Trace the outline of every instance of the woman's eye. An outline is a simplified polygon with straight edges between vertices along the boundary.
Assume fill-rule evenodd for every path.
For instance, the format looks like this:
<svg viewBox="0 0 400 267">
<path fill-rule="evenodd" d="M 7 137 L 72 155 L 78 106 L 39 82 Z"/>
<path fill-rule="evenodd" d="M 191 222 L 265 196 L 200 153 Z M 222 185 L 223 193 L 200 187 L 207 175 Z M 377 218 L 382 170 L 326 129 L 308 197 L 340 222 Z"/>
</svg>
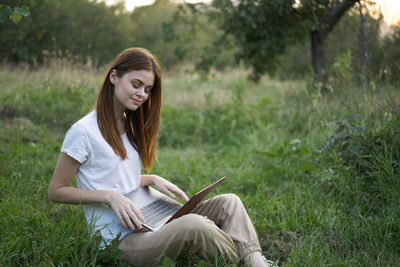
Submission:
<svg viewBox="0 0 400 267">
<path fill-rule="evenodd" d="M 132 83 L 133 87 L 135 88 L 139 88 L 140 85 L 137 83 Z"/>
</svg>

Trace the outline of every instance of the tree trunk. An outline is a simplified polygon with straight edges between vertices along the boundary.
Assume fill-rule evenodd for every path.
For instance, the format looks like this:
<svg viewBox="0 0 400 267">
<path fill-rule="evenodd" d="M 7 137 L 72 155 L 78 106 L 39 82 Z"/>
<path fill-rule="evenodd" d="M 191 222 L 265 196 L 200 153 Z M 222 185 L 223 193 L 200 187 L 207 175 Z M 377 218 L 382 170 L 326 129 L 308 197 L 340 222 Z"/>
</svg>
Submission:
<svg viewBox="0 0 400 267">
<path fill-rule="evenodd" d="M 321 20 L 318 20 L 317 16 L 310 1 L 306 0 L 311 9 L 314 18 L 315 24 L 315 29 L 311 33 L 311 39 L 312 61 L 314 73 L 314 81 L 316 84 L 321 82 L 324 83 L 328 80 L 328 74 L 326 69 L 325 46 L 325 41 L 327 37 L 330 32 L 338 22 L 348 9 L 350 9 L 355 3 L 361 0 L 344 0 L 336 2 L 336 0 L 327 14 L 323 16 Z"/>
<path fill-rule="evenodd" d="M 315 30 L 311 32 L 311 48 L 312 64 L 314 72 L 314 80 L 315 84 L 322 83 L 326 82 L 327 76 L 326 66 L 325 47 L 325 39 L 324 34 L 321 34 L 320 31 Z"/>
</svg>

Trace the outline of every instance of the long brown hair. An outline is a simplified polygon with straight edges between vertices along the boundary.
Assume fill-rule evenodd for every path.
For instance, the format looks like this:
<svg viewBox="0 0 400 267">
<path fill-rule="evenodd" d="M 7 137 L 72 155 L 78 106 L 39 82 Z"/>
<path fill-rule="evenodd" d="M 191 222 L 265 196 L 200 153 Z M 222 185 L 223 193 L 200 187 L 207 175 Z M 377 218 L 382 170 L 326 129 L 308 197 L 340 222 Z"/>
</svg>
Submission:
<svg viewBox="0 0 400 267">
<path fill-rule="evenodd" d="M 101 86 L 96 105 L 97 117 L 97 121 L 101 132 L 103 136 L 113 149 L 115 153 L 123 159 L 127 159 L 127 154 L 117 127 L 117 123 L 114 112 L 113 105 L 114 86 L 110 80 L 110 72 L 115 69 L 118 77 L 122 77 L 124 74 L 133 70 L 145 70 L 152 71 L 154 75 L 154 84 L 151 90 L 148 98 L 137 110 L 133 111 L 126 109 L 125 112 L 126 117 L 125 124 L 125 130 L 129 141 L 139 154 L 144 167 L 149 172 L 156 159 L 157 136 L 160 123 L 161 95 L 161 76 L 159 64 L 153 55 L 147 50 L 143 48 L 129 48 L 120 53 L 112 63 Z"/>
</svg>

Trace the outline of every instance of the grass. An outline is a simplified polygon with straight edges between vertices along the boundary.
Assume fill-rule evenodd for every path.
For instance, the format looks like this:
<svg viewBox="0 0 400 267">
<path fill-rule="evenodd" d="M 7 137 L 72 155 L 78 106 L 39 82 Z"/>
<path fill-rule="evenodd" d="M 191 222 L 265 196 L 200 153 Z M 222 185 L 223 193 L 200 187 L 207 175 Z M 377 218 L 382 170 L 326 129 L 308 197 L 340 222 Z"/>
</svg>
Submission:
<svg viewBox="0 0 400 267">
<path fill-rule="evenodd" d="M 280 266 L 397 266 L 400 261 L 400 199 L 398 195 L 400 188 L 400 126 L 399 89 L 388 85 L 377 85 L 375 90 L 364 90 L 352 85 L 338 87 L 332 86 L 333 90 L 322 93 L 307 86 L 307 81 L 280 81 L 264 77 L 258 85 L 247 82 L 245 71 L 233 70 L 226 73 L 217 73 L 211 81 L 205 81 L 193 74 L 183 72 L 169 73 L 164 77 L 163 113 L 159 142 L 158 162 L 152 171 L 171 180 L 191 195 L 214 179 L 225 175 L 230 178 L 212 194 L 234 192 L 240 196 L 257 230 L 263 251 L 267 258 L 279 260 Z M 64 135 L 69 126 L 91 109 L 104 71 L 97 71 L 89 66 L 76 66 L 69 64 L 50 64 L 39 68 L 0 66 L 0 214 L 0 263 L 4 266 L 47 266 L 60 265 L 83 266 L 123 266 L 120 253 L 112 248 L 98 252 L 99 238 L 89 236 L 82 208 L 78 206 L 55 204 L 47 200 L 47 187 L 53 171 Z M 223 266 L 219 262 L 208 263 L 192 255 L 185 254 L 175 262 L 165 258 L 161 266 Z"/>
</svg>

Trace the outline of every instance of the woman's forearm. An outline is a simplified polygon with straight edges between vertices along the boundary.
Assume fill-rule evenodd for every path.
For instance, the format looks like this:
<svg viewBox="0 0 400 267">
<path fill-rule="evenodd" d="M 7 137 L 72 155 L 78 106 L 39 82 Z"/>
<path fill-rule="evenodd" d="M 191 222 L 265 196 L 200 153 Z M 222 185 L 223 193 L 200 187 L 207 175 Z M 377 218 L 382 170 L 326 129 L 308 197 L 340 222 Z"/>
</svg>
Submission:
<svg viewBox="0 0 400 267">
<path fill-rule="evenodd" d="M 110 203 L 115 194 L 119 194 L 117 192 L 106 190 L 85 190 L 77 188 L 70 186 L 63 186 L 57 187 L 50 184 L 48 194 L 49 199 L 57 203 L 76 204 L 104 203 Z M 153 185 L 156 179 L 155 175 L 141 175 L 140 187 L 146 186 Z"/>
<path fill-rule="evenodd" d="M 56 186 L 51 183 L 49 187 L 48 195 L 50 200 L 60 203 L 75 204 L 105 203 L 110 203 L 111 200 L 117 192 L 110 191 L 106 190 L 84 190 L 70 186 Z M 153 185 L 158 177 L 155 175 L 141 175 L 140 187 L 146 186 Z"/>
<path fill-rule="evenodd" d="M 48 192 L 48 196 L 50 200 L 60 203 L 77 204 L 102 203 L 105 202 L 110 203 L 111 198 L 119 193 L 111 191 L 104 191 L 84 190 L 70 186 L 71 182 L 77 171 L 80 165 L 80 163 L 66 154 L 61 152 L 52 178 L 49 185 Z"/>
<path fill-rule="evenodd" d="M 65 186 L 58 188 L 51 188 L 50 186 L 48 193 L 49 199 L 53 201 L 58 203 L 75 204 L 79 204 L 102 203 L 110 203 L 110 199 L 116 192 L 105 190 L 84 190 L 70 186 Z"/>
</svg>

